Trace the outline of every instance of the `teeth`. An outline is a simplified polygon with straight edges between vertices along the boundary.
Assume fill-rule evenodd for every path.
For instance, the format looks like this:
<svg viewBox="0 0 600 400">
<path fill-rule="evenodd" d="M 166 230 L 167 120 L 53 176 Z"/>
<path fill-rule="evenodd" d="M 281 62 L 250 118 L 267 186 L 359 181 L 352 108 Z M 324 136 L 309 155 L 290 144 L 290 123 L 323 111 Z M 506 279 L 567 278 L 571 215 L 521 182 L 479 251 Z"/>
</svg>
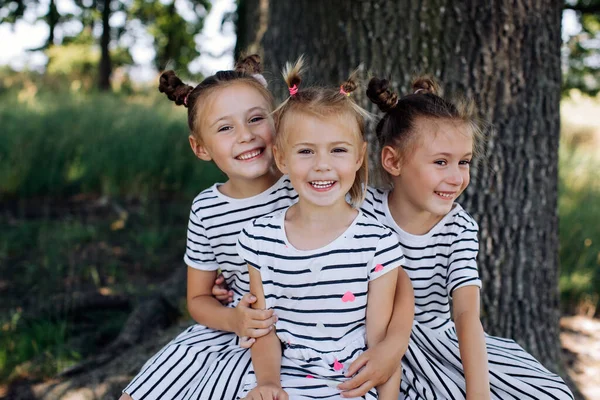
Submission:
<svg viewBox="0 0 600 400">
<path fill-rule="evenodd" d="M 256 150 L 242 154 L 237 157 L 236 158 L 240 160 L 245 160 L 250 159 L 259 155 L 260 153 L 261 155 L 262 150 L 258 149 Z"/>
<path fill-rule="evenodd" d="M 334 181 L 313 181 L 309 183 L 316 188 L 321 189 L 326 188 L 331 186 L 336 182 Z"/>
<path fill-rule="evenodd" d="M 442 197 L 447 198 L 451 198 L 454 196 L 451 194 L 449 194 L 438 192 L 435 193 Z"/>
</svg>

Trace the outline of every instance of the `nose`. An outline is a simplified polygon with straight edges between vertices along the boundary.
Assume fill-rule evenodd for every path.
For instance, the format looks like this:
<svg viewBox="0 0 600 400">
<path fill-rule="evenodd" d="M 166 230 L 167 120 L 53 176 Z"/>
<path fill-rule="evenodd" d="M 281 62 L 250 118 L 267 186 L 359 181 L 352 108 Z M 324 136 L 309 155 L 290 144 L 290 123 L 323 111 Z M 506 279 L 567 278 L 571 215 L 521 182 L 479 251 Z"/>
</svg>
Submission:
<svg viewBox="0 0 600 400">
<path fill-rule="evenodd" d="M 317 153 L 317 156 L 315 160 L 315 163 L 314 167 L 316 171 L 327 171 L 331 169 L 330 164 L 329 155 L 327 154 Z"/>
<path fill-rule="evenodd" d="M 452 167 L 449 171 L 447 178 L 447 182 L 450 184 L 457 186 L 461 186 L 463 183 L 464 179 L 462 171 L 460 170 L 458 166 Z"/>
<path fill-rule="evenodd" d="M 238 135 L 237 135 L 239 143 L 243 143 L 252 141 L 255 137 L 254 133 L 252 131 L 249 127 L 245 125 L 241 125 L 238 130 Z"/>
</svg>

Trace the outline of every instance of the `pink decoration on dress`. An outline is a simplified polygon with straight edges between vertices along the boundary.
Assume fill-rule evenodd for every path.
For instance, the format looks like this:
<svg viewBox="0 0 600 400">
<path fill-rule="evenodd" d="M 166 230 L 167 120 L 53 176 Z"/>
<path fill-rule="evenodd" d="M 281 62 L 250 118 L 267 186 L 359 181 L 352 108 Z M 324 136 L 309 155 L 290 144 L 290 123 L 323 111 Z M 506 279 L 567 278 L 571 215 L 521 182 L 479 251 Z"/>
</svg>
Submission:
<svg viewBox="0 0 600 400">
<path fill-rule="evenodd" d="M 344 302 L 352 302 L 355 300 L 355 296 L 352 292 L 348 291 L 343 295 L 342 300 Z"/>
<path fill-rule="evenodd" d="M 310 375 L 307 375 L 306 378 L 309 379 L 315 379 L 314 376 Z"/>
<path fill-rule="evenodd" d="M 333 367 L 335 371 L 339 371 L 343 369 L 344 367 L 342 363 L 341 363 L 337 360 L 335 360 L 334 365 Z"/>
<path fill-rule="evenodd" d="M 382 264 L 377 264 L 374 270 L 375 272 L 379 272 L 383 270 L 384 268 Z"/>
<path fill-rule="evenodd" d="M 289 90 L 290 96 L 293 96 L 297 94 L 298 90 L 298 88 L 296 84 L 295 84 L 291 87 L 289 87 Z"/>
</svg>

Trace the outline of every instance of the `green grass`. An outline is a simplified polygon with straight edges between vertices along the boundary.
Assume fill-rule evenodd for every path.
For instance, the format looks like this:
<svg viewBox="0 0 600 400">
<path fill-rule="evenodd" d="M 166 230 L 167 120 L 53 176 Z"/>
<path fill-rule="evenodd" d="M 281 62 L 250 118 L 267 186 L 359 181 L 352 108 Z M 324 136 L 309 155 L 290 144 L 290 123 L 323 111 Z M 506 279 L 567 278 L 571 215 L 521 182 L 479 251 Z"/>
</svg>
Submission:
<svg viewBox="0 0 600 400">
<path fill-rule="evenodd" d="M 188 132 L 184 110 L 176 108 L 166 98 L 150 95 L 145 98 L 129 98 L 113 95 L 83 95 L 75 93 L 44 93 L 20 100 L 13 92 L 0 96 L 0 124 L 2 131 L 0 138 L 0 196 L 18 198 L 41 196 L 62 197 L 84 192 L 123 197 L 152 198 L 163 192 L 180 193 L 190 197 L 222 176 L 214 165 L 198 161 L 190 150 L 187 138 Z"/>
<path fill-rule="evenodd" d="M 594 134 L 591 129 L 582 129 L 564 123 L 559 156 L 559 215 L 560 259 L 561 267 L 560 286 L 563 309 L 568 312 L 584 312 L 590 315 L 600 312 L 600 179 L 598 179 L 600 168 L 600 133 Z"/>
</svg>

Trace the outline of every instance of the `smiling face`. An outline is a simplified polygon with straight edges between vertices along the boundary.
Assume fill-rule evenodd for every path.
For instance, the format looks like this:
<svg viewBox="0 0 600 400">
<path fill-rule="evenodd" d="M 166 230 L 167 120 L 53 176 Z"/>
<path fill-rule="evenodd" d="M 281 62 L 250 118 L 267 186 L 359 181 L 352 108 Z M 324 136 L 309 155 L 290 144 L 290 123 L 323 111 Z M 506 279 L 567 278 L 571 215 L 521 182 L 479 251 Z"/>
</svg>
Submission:
<svg viewBox="0 0 600 400">
<path fill-rule="evenodd" d="M 198 107 L 198 127 L 200 132 L 190 136 L 190 144 L 197 157 L 206 161 L 212 160 L 231 180 L 250 180 L 258 178 L 266 174 L 273 164 L 272 145 L 274 134 L 274 126 L 270 114 L 270 104 L 258 90 L 240 81 L 217 89 L 207 97 L 202 107 Z"/>
<path fill-rule="evenodd" d="M 473 136 L 466 123 L 449 120 L 418 117 L 415 121 L 415 131 L 417 137 L 413 152 L 403 158 L 404 162 L 397 169 L 389 168 L 389 162 L 386 169 L 391 175 L 396 189 L 394 193 L 403 199 L 403 205 L 416 213 L 428 213 L 434 216 L 442 216 L 447 214 L 452 208 L 453 203 L 469 184 L 470 176 L 470 166 L 473 149 Z M 394 150 L 388 146 L 382 153 L 382 157 Z M 383 161 L 385 167 L 387 162 Z"/>
<path fill-rule="evenodd" d="M 359 139 L 361 134 L 353 131 L 359 129 L 353 119 L 346 116 L 320 117 L 302 112 L 295 112 L 293 116 L 287 117 L 293 119 L 286 122 L 284 129 L 288 129 L 285 142 L 282 149 L 275 149 L 277 164 L 281 171 L 289 175 L 292 184 L 299 195 L 299 201 L 312 206 L 327 207 L 346 203 L 345 197 L 353 185 L 358 171 L 362 165 L 366 149 L 366 143 Z"/>
</svg>

